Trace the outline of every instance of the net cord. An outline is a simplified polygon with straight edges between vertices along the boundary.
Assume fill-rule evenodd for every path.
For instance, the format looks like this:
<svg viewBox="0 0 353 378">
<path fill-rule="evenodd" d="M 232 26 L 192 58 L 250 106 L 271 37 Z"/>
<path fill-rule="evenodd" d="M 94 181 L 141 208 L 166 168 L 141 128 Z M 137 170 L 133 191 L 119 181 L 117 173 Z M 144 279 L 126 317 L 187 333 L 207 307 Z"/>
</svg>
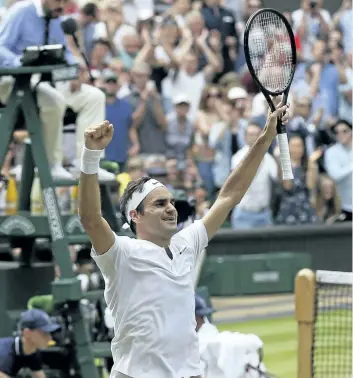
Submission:
<svg viewBox="0 0 353 378">
<path fill-rule="evenodd" d="M 344 272 L 332 271 L 318 270 L 316 273 L 316 281 L 319 283 L 331 284 L 346 285 L 353 285 L 353 273 L 351 272 Z"/>
</svg>

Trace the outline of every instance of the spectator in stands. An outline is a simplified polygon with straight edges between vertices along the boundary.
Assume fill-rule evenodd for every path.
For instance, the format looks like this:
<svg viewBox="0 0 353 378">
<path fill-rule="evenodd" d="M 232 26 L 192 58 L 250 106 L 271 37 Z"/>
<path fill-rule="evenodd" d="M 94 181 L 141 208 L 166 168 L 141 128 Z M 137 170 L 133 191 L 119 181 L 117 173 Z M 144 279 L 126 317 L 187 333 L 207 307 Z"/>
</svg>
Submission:
<svg viewBox="0 0 353 378">
<path fill-rule="evenodd" d="M 91 53 L 90 58 L 89 56 L 90 62 L 90 67 L 93 72 L 95 77 L 100 77 L 104 69 L 108 68 L 111 62 L 112 58 L 112 52 L 110 43 L 104 39 L 97 39 L 93 41 Z"/>
<path fill-rule="evenodd" d="M 192 1 L 190 0 L 174 0 L 164 14 L 166 18 L 167 17 L 172 16 L 175 20 L 180 28 L 184 27 L 186 23 L 185 18 L 185 17 L 191 9 Z"/>
<path fill-rule="evenodd" d="M 187 190 L 192 192 L 195 188 L 202 184 L 202 180 L 194 160 L 191 156 L 187 160 L 187 165 L 184 177 L 184 186 Z"/>
<path fill-rule="evenodd" d="M 195 209 L 196 213 L 195 215 L 195 219 L 202 219 L 202 217 L 206 214 L 209 209 L 211 205 L 210 201 L 208 199 L 207 189 L 201 184 L 195 186 L 194 192 L 195 204 Z"/>
<path fill-rule="evenodd" d="M 125 99 L 130 103 L 133 108 L 133 123 L 131 127 L 136 130 L 141 154 L 165 154 L 166 150 L 165 135 L 167 124 L 166 118 L 163 109 L 161 98 L 157 92 L 154 84 L 150 80 L 151 71 L 150 66 L 146 63 L 135 63 L 131 71 L 133 84 L 131 88 L 131 92 Z"/>
<path fill-rule="evenodd" d="M 223 74 L 233 70 L 235 61 L 237 54 L 237 43 L 238 37 L 236 29 L 236 20 L 233 13 L 221 5 L 221 0 L 205 0 L 201 10 L 205 23 L 206 28 L 211 31 L 216 30 L 220 33 L 221 38 L 220 45 L 222 48 L 221 52 L 223 60 Z"/>
<path fill-rule="evenodd" d="M 121 197 L 127 185 L 131 180 L 135 180 L 143 176 L 144 174 L 144 169 L 143 162 L 140 156 L 133 156 L 128 158 L 126 165 L 126 171 L 118 174 L 117 176 L 117 180 L 119 184 L 119 198 Z"/>
<path fill-rule="evenodd" d="M 75 21 L 76 27 L 76 31 L 75 35 L 80 46 L 77 46 L 72 35 L 70 33 L 66 33 L 66 37 L 69 49 L 78 60 L 82 59 L 81 51 L 83 51 L 88 59 L 90 59 L 92 53 L 96 23 L 98 22 L 99 18 L 99 10 L 96 4 L 92 3 L 87 3 L 82 7 L 77 15 L 72 15 L 69 17 Z M 63 30 L 65 31 L 65 19 L 63 26 Z"/>
<path fill-rule="evenodd" d="M 352 118 L 352 97 L 353 81 L 352 58 L 352 53 L 345 54 L 341 43 L 337 43 L 331 50 L 332 52 L 331 57 L 332 63 L 334 63 L 338 71 L 339 75 L 339 101 L 338 116 L 340 119 L 344 119 L 350 122 Z"/>
<path fill-rule="evenodd" d="M 110 63 L 109 65 L 109 69 L 115 73 L 117 75 L 120 88 L 117 94 L 117 98 L 122 98 L 128 96 L 131 92 L 130 88 L 131 84 L 131 77 L 130 72 L 129 70 L 125 68 L 124 63 L 118 58 L 113 58 Z"/>
<path fill-rule="evenodd" d="M 135 59 L 140 51 L 142 46 L 141 41 L 141 40 L 138 34 L 137 34 L 135 30 L 134 32 L 124 34 L 122 37 L 122 49 L 118 51 L 118 55 L 119 59 L 123 62 L 125 68 L 130 70 L 132 67 Z"/>
<path fill-rule="evenodd" d="M 174 110 L 167 115 L 167 130 L 166 135 L 167 155 L 176 159 L 177 167 L 178 171 L 183 171 L 186 167 L 186 161 L 187 157 L 190 153 L 190 149 L 192 144 L 193 132 L 193 126 L 188 116 L 188 114 L 190 107 L 190 101 L 187 95 L 181 94 L 177 94 L 173 100 Z"/>
<path fill-rule="evenodd" d="M 130 0 L 123 2 L 123 7 L 124 17 L 127 23 L 136 26 L 139 20 L 152 18 L 154 14 L 154 0 Z"/>
<path fill-rule="evenodd" d="M 19 325 L 21 331 L 20 336 L 3 338 L 0 339 L 0 378 L 8 378 L 16 376 L 21 368 L 26 367 L 32 371 L 32 378 L 46 378 L 42 368 L 42 364 L 39 350 L 47 348 L 49 343 L 52 339 L 52 333 L 60 329 L 60 325 L 54 322 L 49 318 L 48 314 L 41 310 L 37 309 L 31 309 L 22 313 Z"/>
<path fill-rule="evenodd" d="M 333 27 L 337 27 L 342 33 L 343 40 L 342 41 L 345 53 L 350 53 L 353 49 L 353 41 L 352 32 L 351 28 L 352 28 L 353 19 L 352 0 L 342 0 L 341 7 L 336 13 L 333 18 Z"/>
<path fill-rule="evenodd" d="M 311 108 L 312 110 L 312 102 L 310 97 L 296 97 L 294 104 L 293 116 L 286 128 L 288 134 L 299 134 L 304 139 L 305 143 L 306 153 L 310 156 L 316 147 L 317 139 L 322 118 L 323 114 L 323 109 L 319 108 L 316 113 L 317 114 L 312 115 Z"/>
<path fill-rule="evenodd" d="M 67 105 L 79 114 L 76 121 L 77 139 L 77 158 L 81 156 L 84 130 L 88 124 L 95 124 L 103 121 L 105 116 L 104 108 L 105 96 L 100 90 L 82 83 L 79 79 L 75 81 L 58 83 L 57 88 L 53 88 L 49 83 L 43 82 L 37 86 L 37 97 L 40 115 L 44 125 L 43 129 L 46 151 L 51 168 L 52 176 L 60 178 L 72 178 L 71 174 L 62 167 L 63 154 L 62 137 L 63 119 Z M 0 67 L 17 67 L 21 65 L 21 54 L 26 47 L 54 43 L 60 43 L 67 46 L 64 34 L 60 26 L 61 21 L 60 16 L 63 12 L 64 6 L 64 1 L 43 0 L 39 2 L 18 2 L 9 9 L 5 19 L 0 25 Z M 6 103 L 13 85 L 13 79 L 0 81 L 0 95 L 1 101 Z M 66 55 L 67 62 L 72 64 L 78 62 L 68 49 Z M 101 179 L 107 178 L 108 172 L 101 170 L 99 174 Z M 48 35 L 45 31 L 47 22 L 50 27 Z M 81 66 L 85 69 L 84 63 L 80 61 Z M 26 34 L 25 40 L 21 37 Z"/>
<path fill-rule="evenodd" d="M 311 199 L 310 192 L 313 188 L 313 180 L 311 179 L 312 171 L 308 170 L 307 157 L 305 150 L 305 145 L 303 139 L 300 135 L 292 134 L 289 139 L 289 148 L 294 179 L 295 180 L 290 180 L 282 181 L 282 188 L 283 188 L 279 211 L 276 221 L 279 224 L 291 225 L 300 224 L 312 223 L 316 222 L 317 218 L 311 204 L 310 197 Z M 310 165 L 308 169 L 312 168 Z"/>
<path fill-rule="evenodd" d="M 313 105 L 312 112 L 315 113 L 320 106 L 324 111 L 324 120 L 327 120 L 338 115 L 339 83 L 339 74 L 337 68 L 333 63 L 331 59 L 331 51 L 327 51 L 327 42 L 323 40 L 317 40 L 313 45 L 313 54 L 314 62 L 311 66 L 311 79 L 310 83 L 311 93 L 313 97 Z"/>
<path fill-rule="evenodd" d="M 318 178 L 318 181 L 313 191 L 312 202 L 314 208 L 319 221 L 327 224 L 331 224 L 335 222 L 340 220 L 341 210 L 341 204 L 337 188 L 334 181 L 330 177 L 325 174 L 321 174 Z"/>
<path fill-rule="evenodd" d="M 193 150 L 193 155 L 195 160 L 201 177 L 210 195 L 212 195 L 215 189 L 213 173 L 215 153 L 214 149 L 209 146 L 209 138 L 212 125 L 223 120 L 224 116 L 221 99 L 222 95 L 219 88 L 213 85 L 205 87 L 202 93 L 200 103 L 200 107 L 195 120 L 195 140 Z"/>
<path fill-rule="evenodd" d="M 270 206 L 271 198 L 272 181 L 278 181 L 278 165 L 274 158 L 268 153 L 266 153 L 254 179 L 248 190 L 237 207 L 233 210 L 231 220 L 233 229 L 249 229 L 257 227 L 264 227 L 272 225 L 272 215 Z M 246 146 L 241 149 L 232 157 L 231 166 L 232 170 L 236 169 L 257 139 L 263 130 L 260 125 L 251 122 L 247 127 L 245 135 Z"/>
<path fill-rule="evenodd" d="M 122 8 L 120 3 L 115 1 L 109 1 L 106 6 L 102 11 L 101 17 L 101 21 L 95 25 L 94 39 L 104 39 L 110 42 L 114 55 L 117 56 L 119 51 L 123 51 L 124 47 L 122 41 L 123 37 L 128 34 L 134 34 L 135 30 L 133 26 L 126 24 L 123 13 Z"/>
<path fill-rule="evenodd" d="M 115 73 L 109 70 L 105 70 L 103 73 L 103 89 L 106 95 L 106 119 L 112 124 L 117 125 L 115 131 L 111 144 L 105 149 L 105 160 L 112 161 L 119 163 L 120 172 L 124 170 L 128 155 L 135 156 L 139 151 L 139 144 L 136 129 L 131 127 L 132 125 L 132 116 L 133 110 L 131 105 L 126 99 L 117 99 L 117 94 L 119 90 L 119 85 L 118 78 Z"/>
<path fill-rule="evenodd" d="M 336 143 L 326 150 L 324 158 L 327 174 L 333 179 L 337 186 L 341 201 L 342 212 L 345 216 L 345 220 L 352 221 L 352 163 L 353 159 L 352 152 L 352 124 L 344 120 L 339 120 L 333 125 L 332 130 L 336 137 Z"/>
<path fill-rule="evenodd" d="M 143 26 L 141 33 L 143 41 L 143 46 L 140 52 L 136 58 L 136 62 L 145 62 L 150 64 L 152 70 L 151 75 L 151 79 L 155 82 L 158 93 L 161 93 L 162 89 L 162 80 L 167 77 L 169 69 L 176 69 L 178 66 L 178 62 L 176 58 L 176 52 L 178 48 L 176 45 L 178 34 L 177 24 L 171 19 L 166 19 L 158 25 L 152 33 L 147 28 L 147 26 Z"/>
<path fill-rule="evenodd" d="M 230 171 L 232 152 L 232 138 L 233 126 L 234 118 L 234 114 L 239 114 L 230 103 L 225 102 L 221 105 L 222 107 L 223 121 L 212 123 L 209 135 L 208 143 L 211 149 L 213 149 L 215 154 L 213 169 L 213 176 L 215 188 L 215 192 L 218 192 L 229 175 Z"/>
<path fill-rule="evenodd" d="M 323 0 L 302 0 L 301 4 L 301 8 L 292 13 L 293 31 L 298 34 L 300 39 L 301 51 L 301 57 L 305 60 L 309 61 L 313 59 L 312 50 L 316 40 L 326 38 L 331 28 L 331 18 L 330 14 L 327 10 L 322 8 Z"/>
<path fill-rule="evenodd" d="M 229 90 L 227 94 L 227 98 L 229 102 L 233 109 L 231 114 L 232 118 L 232 154 L 236 154 L 237 150 L 245 145 L 244 137 L 245 135 L 245 131 L 249 123 L 248 118 L 248 100 L 249 100 L 247 91 L 241 87 L 234 87 Z"/>
<path fill-rule="evenodd" d="M 188 87 L 188 94 L 191 102 L 190 115 L 192 121 L 195 117 L 199 106 L 202 91 L 206 84 L 211 81 L 216 73 L 221 71 L 221 61 L 218 56 L 208 45 L 206 41 L 208 35 L 207 30 L 194 41 L 190 31 L 187 28 L 184 32 L 184 42 L 181 43 L 178 56 L 179 66 L 176 71 L 171 71 L 168 76 L 162 81 L 162 92 L 164 98 L 170 98 L 170 93 L 183 93 Z M 205 63 L 201 69 L 199 69 L 199 60 L 200 56 L 199 52 L 202 52 L 206 59 Z M 195 42 L 198 49 L 193 48 Z"/>
</svg>

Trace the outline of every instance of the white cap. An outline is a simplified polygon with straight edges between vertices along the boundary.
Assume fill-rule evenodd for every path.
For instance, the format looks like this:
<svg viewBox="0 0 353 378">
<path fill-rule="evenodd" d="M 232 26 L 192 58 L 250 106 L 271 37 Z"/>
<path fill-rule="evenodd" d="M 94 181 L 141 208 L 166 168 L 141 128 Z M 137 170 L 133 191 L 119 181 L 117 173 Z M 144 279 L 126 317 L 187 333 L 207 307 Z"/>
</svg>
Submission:
<svg viewBox="0 0 353 378">
<path fill-rule="evenodd" d="M 248 96 L 248 94 L 246 90 L 241 87 L 232 87 L 228 92 L 227 96 L 229 100 L 234 100 L 242 98 L 247 98 Z"/>
<path fill-rule="evenodd" d="M 142 8 L 137 12 L 138 16 L 138 19 L 142 21 L 145 21 L 150 19 L 153 18 L 154 14 L 153 15 L 153 10 L 152 10 L 148 8 Z"/>
<path fill-rule="evenodd" d="M 190 104 L 190 101 L 187 95 L 182 93 L 181 93 L 177 95 L 173 98 L 173 104 L 176 105 L 184 103 L 189 104 Z"/>
</svg>

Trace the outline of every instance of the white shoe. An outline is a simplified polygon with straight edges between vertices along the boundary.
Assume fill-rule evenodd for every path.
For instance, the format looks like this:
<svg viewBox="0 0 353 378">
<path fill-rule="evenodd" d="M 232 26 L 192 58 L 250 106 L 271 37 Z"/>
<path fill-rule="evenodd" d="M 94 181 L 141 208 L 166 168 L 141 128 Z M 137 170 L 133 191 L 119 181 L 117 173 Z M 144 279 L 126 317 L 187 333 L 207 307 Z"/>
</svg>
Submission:
<svg viewBox="0 0 353 378">
<path fill-rule="evenodd" d="M 19 182 L 21 180 L 22 170 L 22 165 L 16 165 L 16 166 L 11 169 L 10 169 L 9 173 L 11 174 L 9 175 L 14 175 L 17 182 Z"/>
<path fill-rule="evenodd" d="M 112 173 L 108 172 L 108 171 L 101 168 L 99 168 L 98 171 L 98 179 L 100 182 L 109 181 L 114 181 L 116 180 L 116 176 Z M 76 160 L 74 162 L 74 166 L 70 168 L 70 172 L 77 180 L 79 177 L 81 172 L 79 166 L 80 163 Z"/>
<path fill-rule="evenodd" d="M 73 180 L 74 178 L 72 174 L 61 166 L 62 165 L 56 164 L 52 167 L 51 172 L 53 179 L 64 179 Z"/>
<path fill-rule="evenodd" d="M 51 168 L 51 174 L 53 179 L 64 179 L 73 180 L 74 178 L 72 174 L 65 169 L 61 166 L 61 165 L 57 164 Z M 18 165 L 16 166 L 10 170 L 10 174 L 11 174 L 15 175 L 16 179 L 16 181 L 20 181 L 21 180 L 22 172 L 22 165 Z"/>
</svg>

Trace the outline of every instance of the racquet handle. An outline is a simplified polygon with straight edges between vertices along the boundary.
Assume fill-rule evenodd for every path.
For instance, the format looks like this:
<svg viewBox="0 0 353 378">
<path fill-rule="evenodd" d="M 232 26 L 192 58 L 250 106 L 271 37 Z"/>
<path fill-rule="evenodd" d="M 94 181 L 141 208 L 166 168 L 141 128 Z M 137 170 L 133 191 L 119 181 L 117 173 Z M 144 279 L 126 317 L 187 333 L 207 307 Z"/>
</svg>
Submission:
<svg viewBox="0 0 353 378">
<path fill-rule="evenodd" d="M 280 160 L 283 177 L 283 180 L 291 180 L 294 178 L 292 170 L 291 163 L 287 133 L 281 133 L 277 135 L 277 141 L 279 146 L 280 154 Z"/>
</svg>

